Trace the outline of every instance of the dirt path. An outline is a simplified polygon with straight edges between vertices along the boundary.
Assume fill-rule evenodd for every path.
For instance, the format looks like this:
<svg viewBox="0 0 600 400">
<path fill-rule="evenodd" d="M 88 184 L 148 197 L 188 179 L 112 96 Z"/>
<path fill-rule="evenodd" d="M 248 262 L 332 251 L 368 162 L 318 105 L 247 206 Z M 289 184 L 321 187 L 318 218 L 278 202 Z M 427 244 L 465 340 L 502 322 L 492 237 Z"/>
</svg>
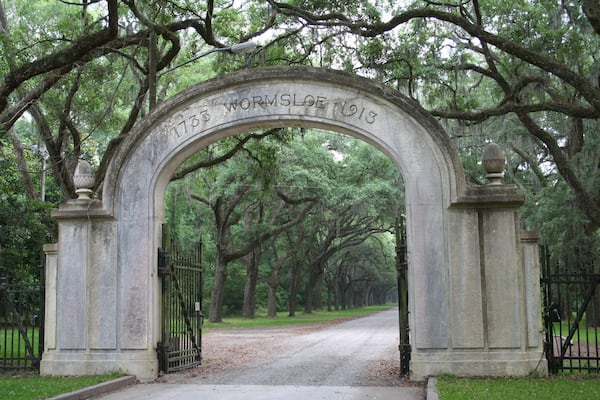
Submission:
<svg viewBox="0 0 600 400">
<path fill-rule="evenodd" d="M 398 331 L 397 310 L 389 310 L 375 315 L 342 322 L 316 325 L 295 325 L 275 328 L 225 329 L 213 330 L 203 335 L 203 363 L 200 367 L 181 373 L 160 377 L 161 382 L 209 384 L 314 385 L 376 386 L 412 386 L 417 385 L 399 376 Z"/>
</svg>

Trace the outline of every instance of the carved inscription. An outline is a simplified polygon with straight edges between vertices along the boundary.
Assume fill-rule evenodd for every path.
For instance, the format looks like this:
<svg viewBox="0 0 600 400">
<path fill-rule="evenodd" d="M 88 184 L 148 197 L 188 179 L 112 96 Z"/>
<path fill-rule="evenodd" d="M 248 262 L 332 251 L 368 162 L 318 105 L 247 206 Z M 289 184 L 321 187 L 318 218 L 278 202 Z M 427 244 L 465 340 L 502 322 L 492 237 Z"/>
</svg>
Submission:
<svg viewBox="0 0 600 400">
<path fill-rule="evenodd" d="M 173 136 L 178 138 L 199 130 L 197 129 L 202 125 L 206 125 L 206 123 L 210 121 L 210 115 L 205 107 L 198 110 L 190 115 L 185 115 L 181 114 L 174 118 L 162 123 L 153 133 L 154 136 Z"/>
<path fill-rule="evenodd" d="M 305 96 L 294 94 L 284 93 L 286 94 L 255 96 L 238 99 L 233 99 L 228 103 L 223 103 L 223 105 L 229 112 L 239 110 L 237 109 L 247 110 L 251 108 L 259 108 L 266 109 L 270 107 L 287 107 L 291 106 L 298 107 L 311 107 L 323 109 L 326 108 L 326 104 L 327 98 L 322 96 L 305 95 Z"/>
<path fill-rule="evenodd" d="M 231 114 L 249 111 L 265 111 L 272 110 L 276 115 L 282 108 L 295 111 L 308 113 L 312 110 L 339 121 L 355 119 L 370 124 L 375 123 L 378 113 L 362 105 L 358 101 L 331 99 L 320 95 L 289 93 L 273 94 L 256 95 L 244 97 L 237 97 L 215 103 L 221 109 L 219 113 Z M 206 128 L 212 119 L 208 107 L 201 107 L 196 109 L 186 111 L 174 116 L 161 124 L 153 131 L 152 136 L 166 136 L 178 138 L 192 134 Z"/>
<path fill-rule="evenodd" d="M 378 114 L 371 110 L 368 110 L 364 107 L 357 106 L 357 105 L 350 102 L 345 101 L 335 103 L 336 107 L 338 107 L 342 116 L 347 117 L 353 117 L 358 119 L 363 120 L 369 124 L 373 124 Z"/>
<path fill-rule="evenodd" d="M 363 121 L 369 124 L 373 124 L 378 114 L 372 110 L 369 110 L 349 100 L 339 101 L 333 101 L 324 96 L 312 95 L 310 94 L 304 95 L 289 93 L 282 93 L 271 95 L 255 95 L 250 97 L 234 98 L 227 102 L 223 102 L 223 106 L 227 112 L 234 112 L 239 110 L 262 109 L 266 110 L 270 108 L 285 107 L 298 107 L 308 109 L 312 108 L 325 110 L 329 107 L 333 107 L 332 113 L 334 118 L 339 120 L 347 118 L 355 118 Z"/>
</svg>

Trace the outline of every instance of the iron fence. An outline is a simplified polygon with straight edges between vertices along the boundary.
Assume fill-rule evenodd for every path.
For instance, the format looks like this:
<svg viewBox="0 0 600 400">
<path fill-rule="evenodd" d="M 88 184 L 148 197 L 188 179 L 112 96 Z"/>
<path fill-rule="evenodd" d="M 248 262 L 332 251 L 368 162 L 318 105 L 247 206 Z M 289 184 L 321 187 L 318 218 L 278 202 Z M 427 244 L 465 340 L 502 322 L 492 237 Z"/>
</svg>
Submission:
<svg viewBox="0 0 600 400">
<path fill-rule="evenodd" d="M 39 284 L 9 283 L 4 279 L 0 277 L 0 370 L 7 370 L 38 369 L 43 349 L 43 287 Z"/>
<path fill-rule="evenodd" d="M 542 266 L 542 283 L 544 302 L 545 350 L 550 373 L 567 372 L 583 372 L 600 373 L 600 294 L 598 293 L 600 284 L 600 273 L 584 268 L 575 269 L 562 266 L 558 263 L 551 263 L 548 256 L 544 256 Z"/>
</svg>

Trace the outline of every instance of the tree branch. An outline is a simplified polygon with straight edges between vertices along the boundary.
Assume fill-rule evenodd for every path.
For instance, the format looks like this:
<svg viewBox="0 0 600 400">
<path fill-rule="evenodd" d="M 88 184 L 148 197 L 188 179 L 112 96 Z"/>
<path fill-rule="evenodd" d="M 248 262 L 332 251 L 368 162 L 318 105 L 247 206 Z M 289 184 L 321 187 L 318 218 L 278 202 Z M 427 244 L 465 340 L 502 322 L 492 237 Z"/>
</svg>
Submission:
<svg viewBox="0 0 600 400">
<path fill-rule="evenodd" d="M 531 134 L 543 142 L 552 156 L 559 172 L 566 182 L 573 190 L 578 206 L 588 218 L 590 222 L 586 228 L 589 233 L 600 227 L 600 207 L 593 199 L 585 188 L 557 143 L 552 136 L 537 125 L 529 115 L 522 113 L 517 113 L 518 118 Z"/>
<path fill-rule="evenodd" d="M 582 9 L 586 17 L 595 31 L 596 33 L 600 34 L 600 3 L 596 0 L 583 0 Z"/>
<path fill-rule="evenodd" d="M 224 154 L 216 158 L 208 160 L 202 160 L 182 169 L 180 169 L 171 177 L 171 181 L 174 181 L 182 179 L 189 174 L 200 169 L 214 166 L 224 162 L 232 157 L 244 148 L 244 145 L 251 140 L 260 140 L 271 135 L 278 134 L 281 130 L 280 128 L 273 128 L 261 133 L 253 133 L 242 137 L 235 146 Z"/>
<path fill-rule="evenodd" d="M 52 71 L 57 70 L 74 63 L 81 59 L 95 49 L 104 45 L 117 37 L 118 31 L 118 0 L 107 0 L 108 6 L 108 24 L 106 28 L 98 32 L 83 36 L 76 41 L 69 47 L 33 61 L 13 70 L 6 75 L 4 81 L 0 87 L 0 112 L 4 111 L 8 103 L 8 98 L 12 92 L 16 90 L 22 83 L 36 76 Z"/>
<path fill-rule="evenodd" d="M 311 202 L 307 206 L 303 208 L 299 214 L 293 219 L 287 222 L 260 234 L 255 239 L 248 242 L 241 250 L 233 251 L 227 255 L 227 259 L 230 261 L 241 257 L 249 253 L 250 251 L 261 243 L 296 225 L 304 220 L 309 211 L 311 210 L 315 203 Z"/>
<path fill-rule="evenodd" d="M 538 163 L 530 157 L 527 153 L 516 146 L 511 144 L 511 149 L 523 159 L 527 163 L 534 173 L 543 188 L 547 186 L 547 178 L 539 167 Z"/>
<path fill-rule="evenodd" d="M 434 110 L 429 112 L 436 117 L 459 120 L 466 120 L 476 122 L 481 122 L 491 117 L 505 115 L 511 113 L 516 113 L 555 112 L 578 118 L 600 118 L 600 109 L 598 110 L 588 107 L 561 102 L 549 102 L 529 104 L 518 103 L 510 101 L 496 107 L 475 111 Z"/>
<path fill-rule="evenodd" d="M 334 14 L 317 15 L 293 6 L 268 0 L 271 5 L 277 8 L 282 15 L 305 19 L 309 25 L 315 25 L 327 27 L 337 27 L 342 26 L 347 28 L 353 33 L 366 37 L 376 37 L 392 30 L 399 26 L 416 19 L 434 19 L 442 22 L 446 22 L 461 28 L 474 38 L 478 38 L 480 42 L 492 45 L 506 53 L 537 67 L 561 79 L 579 91 L 595 110 L 600 110 L 600 93 L 594 86 L 590 80 L 574 72 L 566 65 L 559 62 L 551 57 L 528 48 L 512 40 L 487 31 L 481 26 L 460 15 L 431 8 L 421 8 L 408 10 L 393 17 L 388 22 L 370 23 L 360 20 L 351 20 L 345 17 Z"/>
</svg>

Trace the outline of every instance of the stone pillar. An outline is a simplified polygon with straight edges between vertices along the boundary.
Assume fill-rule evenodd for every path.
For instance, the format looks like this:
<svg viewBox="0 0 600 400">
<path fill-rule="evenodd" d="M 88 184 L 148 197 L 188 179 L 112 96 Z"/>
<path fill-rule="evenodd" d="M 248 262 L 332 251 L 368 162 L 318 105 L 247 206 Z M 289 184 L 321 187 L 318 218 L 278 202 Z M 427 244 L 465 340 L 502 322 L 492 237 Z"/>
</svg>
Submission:
<svg viewBox="0 0 600 400">
<path fill-rule="evenodd" d="M 152 348 L 134 352 L 122 347 L 119 342 L 118 318 L 117 241 L 117 222 L 103 207 L 101 201 L 90 198 L 92 181 L 77 189 L 79 198 L 62 205 L 52 216 L 58 221 L 59 232 L 57 245 L 46 245 L 48 265 L 47 276 L 47 305 L 46 324 L 47 334 L 40 370 L 41 375 L 73 375 L 98 374 L 122 370 L 139 375 L 140 379 L 156 377 L 156 354 Z"/>
<path fill-rule="evenodd" d="M 490 184 L 467 189 L 465 195 L 452 204 L 449 210 L 446 236 L 448 240 L 448 314 L 438 322 L 451 326 L 447 349 L 413 346 L 411 366 L 411 377 L 418 380 L 431 376 L 447 373 L 463 376 L 526 376 L 533 372 L 542 375 L 547 374 L 546 364 L 542 362 L 543 342 L 541 334 L 541 318 L 539 280 L 539 263 L 535 235 L 521 232 L 519 221 L 518 210 L 524 199 L 515 186 L 502 184 L 504 163 L 502 151 L 495 145 L 486 147 L 484 165 Z"/>
</svg>

